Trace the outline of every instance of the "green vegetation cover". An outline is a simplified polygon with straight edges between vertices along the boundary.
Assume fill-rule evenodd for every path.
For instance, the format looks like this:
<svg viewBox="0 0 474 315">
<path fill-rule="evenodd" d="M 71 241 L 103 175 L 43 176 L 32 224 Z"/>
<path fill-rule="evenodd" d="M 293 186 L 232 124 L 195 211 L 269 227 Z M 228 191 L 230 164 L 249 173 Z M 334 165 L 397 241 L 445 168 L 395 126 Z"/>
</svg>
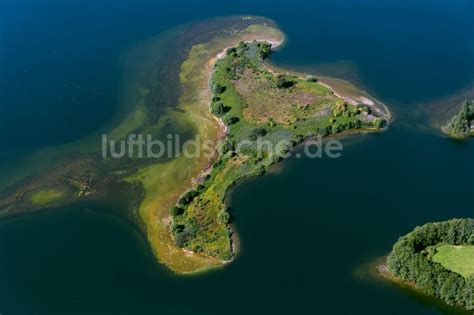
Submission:
<svg viewBox="0 0 474 315">
<path fill-rule="evenodd" d="M 397 278 L 414 284 L 417 288 L 430 295 L 440 298 L 450 305 L 462 306 L 470 310 L 474 309 L 474 295 L 473 254 L 472 245 L 474 245 L 474 219 L 454 219 L 449 221 L 434 223 L 430 223 L 418 228 L 398 240 L 387 260 L 387 266 L 390 273 Z"/>
<path fill-rule="evenodd" d="M 461 111 L 451 119 L 446 128 L 446 132 L 452 137 L 463 138 L 474 135 L 474 100 L 465 100 L 462 105 Z"/>
</svg>

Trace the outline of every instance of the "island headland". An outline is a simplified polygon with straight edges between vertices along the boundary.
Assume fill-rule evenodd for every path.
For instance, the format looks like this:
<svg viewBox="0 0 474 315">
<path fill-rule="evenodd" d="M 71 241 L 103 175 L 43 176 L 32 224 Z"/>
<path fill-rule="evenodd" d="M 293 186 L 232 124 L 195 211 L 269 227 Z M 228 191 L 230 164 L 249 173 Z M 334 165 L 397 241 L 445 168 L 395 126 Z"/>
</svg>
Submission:
<svg viewBox="0 0 474 315">
<path fill-rule="evenodd" d="M 137 98 L 136 105 L 122 121 L 111 129 L 109 136 L 116 140 L 124 139 L 131 132 L 155 135 L 165 139 L 167 133 L 178 133 L 188 140 L 198 136 L 217 145 L 207 148 L 205 142 L 196 150 L 207 150 L 211 153 L 191 156 L 182 155 L 158 159 L 121 159 L 103 158 L 98 150 L 73 155 L 68 151 L 61 163 L 37 171 L 5 189 L 0 200 L 0 215 L 5 216 L 75 203 L 114 202 L 121 204 L 127 215 L 140 226 L 158 260 L 176 273 L 191 273 L 228 264 L 236 256 L 235 237 L 231 218 L 226 205 L 226 197 L 230 188 L 242 179 L 265 174 L 271 166 L 283 160 L 294 147 L 315 136 L 331 136 L 385 130 L 392 116 L 383 104 L 345 81 L 286 71 L 267 63 L 272 51 L 284 42 L 284 35 L 272 21 L 261 17 L 239 16 L 203 22 L 188 28 L 188 33 L 181 32 L 167 56 L 179 56 L 167 68 L 167 78 L 159 88 L 154 81 L 157 76 L 144 76 L 135 87 Z M 168 95 L 161 107 L 156 107 L 158 95 Z M 270 145 L 262 150 L 257 144 L 263 141 Z M 238 145 L 244 141 L 247 145 L 239 150 Z"/>
</svg>

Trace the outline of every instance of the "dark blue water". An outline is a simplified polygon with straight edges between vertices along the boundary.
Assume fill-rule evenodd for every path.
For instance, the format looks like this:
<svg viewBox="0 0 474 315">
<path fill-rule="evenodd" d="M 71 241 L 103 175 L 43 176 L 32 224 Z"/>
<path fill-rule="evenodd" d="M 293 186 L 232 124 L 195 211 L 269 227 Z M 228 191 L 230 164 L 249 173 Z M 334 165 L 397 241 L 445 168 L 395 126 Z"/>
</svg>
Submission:
<svg viewBox="0 0 474 315">
<path fill-rule="evenodd" d="M 288 159 L 281 171 L 244 183 L 234 190 L 231 204 L 236 226 L 242 239 L 241 256 L 227 268 L 201 276 L 178 278 L 156 263 L 145 241 L 135 229 L 118 218 L 83 209 L 72 208 L 0 221 L 0 314 L 267 314 L 458 314 L 456 310 L 444 307 L 431 300 L 360 274 L 361 266 L 386 253 L 398 236 L 425 222 L 473 215 L 473 142 L 459 143 L 442 137 L 428 127 L 422 131 L 408 118 L 420 103 L 452 96 L 472 87 L 474 78 L 474 33 L 470 23 L 474 9 L 472 1 L 273 1 L 186 1 L 79 1 L 8 1 L 0 1 L 0 131 L 3 136 L 0 164 L 48 145 L 57 145 L 81 138 L 110 122 L 118 107 L 124 54 L 138 43 L 173 26 L 202 19 L 232 14 L 263 15 L 275 20 L 288 36 L 287 45 L 272 58 L 276 64 L 297 67 L 347 61 L 358 83 L 386 103 L 398 118 L 387 133 L 366 136 L 359 140 L 346 140 L 343 157 L 335 160 Z M 424 116 L 416 122 L 426 124 Z"/>
</svg>

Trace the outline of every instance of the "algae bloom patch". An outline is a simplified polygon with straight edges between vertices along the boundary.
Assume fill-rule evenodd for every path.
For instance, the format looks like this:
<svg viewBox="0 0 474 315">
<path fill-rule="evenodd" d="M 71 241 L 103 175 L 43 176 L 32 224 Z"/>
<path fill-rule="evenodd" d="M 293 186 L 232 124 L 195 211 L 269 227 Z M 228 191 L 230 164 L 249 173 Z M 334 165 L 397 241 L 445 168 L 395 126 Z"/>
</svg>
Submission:
<svg viewBox="0 0 474 315">
<path fill-rule="evenodd" d="M 30 194 L 29 199 L 33 205 L 41 206 L 51 204 L 62 200 L 67 197 L 69 193 L 66 189 L 59 187 L 55 187 L 51 188 L 48 188 L 35 191 Z"/>
</svg>

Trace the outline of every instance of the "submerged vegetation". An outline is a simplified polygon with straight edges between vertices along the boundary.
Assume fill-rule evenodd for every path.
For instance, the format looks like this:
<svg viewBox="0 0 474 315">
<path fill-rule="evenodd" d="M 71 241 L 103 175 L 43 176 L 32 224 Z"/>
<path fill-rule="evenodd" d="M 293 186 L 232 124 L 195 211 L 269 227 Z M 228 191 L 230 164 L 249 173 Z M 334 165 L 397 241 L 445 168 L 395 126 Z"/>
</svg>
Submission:
<svg viewBox="0 0 474 315">
<path fill-rule="evenodd" d="M 265 61 L 272 53 L 271 43 L 281 43 L 284 37 L 271 20 L 259 17 L 241 17 L 235 16 L 195 24 L 185 31 L 178 29 L 153 40 L 131 54 L 137 66 L 126 70 L 132 73 L 123 99 L 127 114 L 105 130 L 110 140 L 123 140 L 131 133 L 150 135 L 165 142 L 168 134 L 179 135 L 183 141 L 199 137 L 221 144 L 211 149 L 213 154 L 194 157 L 181 155 L 156 159 L 125 158 L 121 159 L 103 158 L 100 152 L 100 134 L 95 134 L 73 143 L 50 150 L 57 159 L 48 159 L 52 155 L 39 153 L 33 160 L 40 166 L 0 192 L 0 216 L 77 203 L 109 203 L 123 211 L 143 228 L 154 252 L 159 261 L 178 273 L 194 272 L 226 263 L 234 257 L 232 220 L 225 203 L 228 190 L 238 181 L 246 177 L 262 175 L 275 163 L 281 160 L 292 147 L 317 134 L 327 135 L 356 130 L 378 130 L 387 124 L 388 115 L 384 108 L 347 82 L 335 79 L 314 77 L 274 70 Z M 274 145 L 285 139 L 287 144 L 259 150 L 256 146 L 257 140 L 267 140 Z M 238 152 L 236 145 L 244 139 L 252 143 Z"/>
<path fill-rule="evenodd" d="M 52 204 L 53 203 L 61 200 L 66 197 L 68 192 L 62 187 L 57 187 L 59 188 L 49 188 L 36 191 L 31 194 L 30 199 L 33 204 L 41 206 L 42 205 Z"/>
<path fill-rule="evenodd" d="M 462 105 L 460 112 L 451 119 L 448 124 L 444 129 L 450 136 L 457 138 L 463 138 L 474 135 L 474 102 L 472 99 L 471 101 L 465 100 Z"/>
<path fill-rule="evenodd" d="M 445 222 L 429 223 L 416 229 L 398 240 L 388 258 L 387 263 L 388 270 L 395 278 L 412 283 L 423 292 L 441 299 L 450 305 L 462 306 L 470 310 L 474 309 L 474 246 L 474 219 L 455 219 Z"/>
</svg>

